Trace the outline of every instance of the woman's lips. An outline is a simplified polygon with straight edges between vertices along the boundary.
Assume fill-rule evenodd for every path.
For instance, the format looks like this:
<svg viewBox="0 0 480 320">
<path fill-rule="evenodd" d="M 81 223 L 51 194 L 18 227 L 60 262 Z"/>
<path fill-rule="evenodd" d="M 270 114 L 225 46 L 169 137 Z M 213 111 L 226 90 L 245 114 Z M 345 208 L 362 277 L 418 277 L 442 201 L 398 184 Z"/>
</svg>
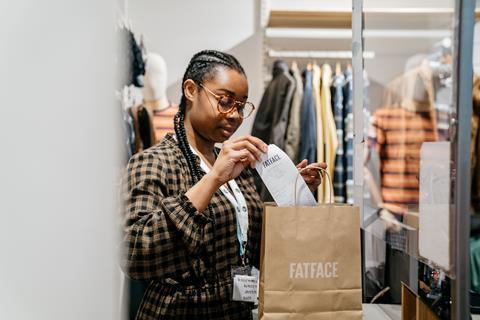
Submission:
<svg viewBox="0 0 480 320">
<path fill-rule="evenodd" d="M 222 134 L 228 138 L 228 137 L 232 136 L 235 131 L 235 129 L 231 128 L 221 128 Z"/>
</svg>

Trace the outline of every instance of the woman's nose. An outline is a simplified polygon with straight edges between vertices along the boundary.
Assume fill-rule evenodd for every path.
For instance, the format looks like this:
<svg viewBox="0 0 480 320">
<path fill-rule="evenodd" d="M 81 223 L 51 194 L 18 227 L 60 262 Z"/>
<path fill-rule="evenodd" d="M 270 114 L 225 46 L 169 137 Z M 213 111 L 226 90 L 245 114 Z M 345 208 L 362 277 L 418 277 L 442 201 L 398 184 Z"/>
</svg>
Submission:
<svg viewBox="0 0 480 320">
<path fill-rule="evenodd" d="M 227 118 L 232 119 L 238 120 L 242 120 L 242 119 L 239 113 L 238 109 L 239 108 L 235 105 L 229 113 L 227 114 Z"/>
</svg>

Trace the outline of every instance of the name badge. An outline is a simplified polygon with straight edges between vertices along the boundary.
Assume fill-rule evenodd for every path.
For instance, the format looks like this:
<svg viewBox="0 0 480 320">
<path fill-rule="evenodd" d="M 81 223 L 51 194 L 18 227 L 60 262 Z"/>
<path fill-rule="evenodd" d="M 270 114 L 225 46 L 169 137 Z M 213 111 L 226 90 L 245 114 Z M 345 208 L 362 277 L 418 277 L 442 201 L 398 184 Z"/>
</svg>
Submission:
<svg viewBox="0 0 480 320">
<path fill-rule="evenodd" d="M 258 295 L 258 279 L 256 276 L 242 275 L 236 275 L 233 279 L 233 295 L 232 300 L 234 301 L 249 302 L 256 303 Z"/>
<path fill-rule="evenodd" d="M 235 301 L 247 302 L 258 303 L 259 278 L 259 273 L 257 269 L 253 267 L 247 266 L 241 267 L 235 267 L 231 270 L 233 281 L 233 289 L 232 300 Z"/>
</svg>

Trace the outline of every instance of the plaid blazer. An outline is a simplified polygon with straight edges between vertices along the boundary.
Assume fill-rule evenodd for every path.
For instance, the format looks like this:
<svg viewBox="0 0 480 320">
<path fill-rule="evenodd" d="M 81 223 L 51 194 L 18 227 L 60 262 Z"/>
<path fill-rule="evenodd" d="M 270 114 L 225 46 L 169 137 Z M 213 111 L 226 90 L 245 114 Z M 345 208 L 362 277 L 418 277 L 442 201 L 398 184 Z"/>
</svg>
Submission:
<svg viewBox="0 0 480 320">
<path fill-rule="evenodd" d="M 231 266 L 240 265 L 239 246 L 236 234 L 236 219 L 234 207 L 221 192 L 217 191 L 210 202 L 214 217 L 210 216 L 208 209 L 199 213 L 184 194 L 194 184 L 186 160 L 172 135 L 168 134 L 159 144 L 132 157 L 128 163 L 125 184 L 126 217 L 124 238 L 126 251 L 123 256 L 122 267 L 130 278 L 150 281 L 137 315 L 137 319 L 251 319 L 252 303 L 232 302 Z M 246 200 L 249 211 L 249 225 L 246 257 L 252 265 L 259 267 L 262 203 L 255 188 L 251 169 L 247 168 L 236 180 Z"/>
</svg>

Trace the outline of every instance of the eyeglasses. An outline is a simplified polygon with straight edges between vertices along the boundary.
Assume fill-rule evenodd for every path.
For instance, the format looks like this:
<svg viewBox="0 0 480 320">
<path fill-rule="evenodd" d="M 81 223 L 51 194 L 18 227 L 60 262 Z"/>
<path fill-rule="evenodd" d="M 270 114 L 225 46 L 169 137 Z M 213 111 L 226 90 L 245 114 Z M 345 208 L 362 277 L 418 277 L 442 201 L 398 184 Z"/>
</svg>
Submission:
<svg viewBox="0 0 480 320">
<path fill-rule="evenodd" d="M 251 115 L 255 108 L 253 104 L 249 102 L 243 102 L 236 100 L 232 97 L 228 95 L 218 95 L 214 93 L 203 85 L 204 84 L 199 84 L 202 88 L 213 96 L 217 101 L 217 110 L 223 114 L 227 114 L 231 112 L 236 108 L 239 115 L 243 120 Z"/>
</svg>

